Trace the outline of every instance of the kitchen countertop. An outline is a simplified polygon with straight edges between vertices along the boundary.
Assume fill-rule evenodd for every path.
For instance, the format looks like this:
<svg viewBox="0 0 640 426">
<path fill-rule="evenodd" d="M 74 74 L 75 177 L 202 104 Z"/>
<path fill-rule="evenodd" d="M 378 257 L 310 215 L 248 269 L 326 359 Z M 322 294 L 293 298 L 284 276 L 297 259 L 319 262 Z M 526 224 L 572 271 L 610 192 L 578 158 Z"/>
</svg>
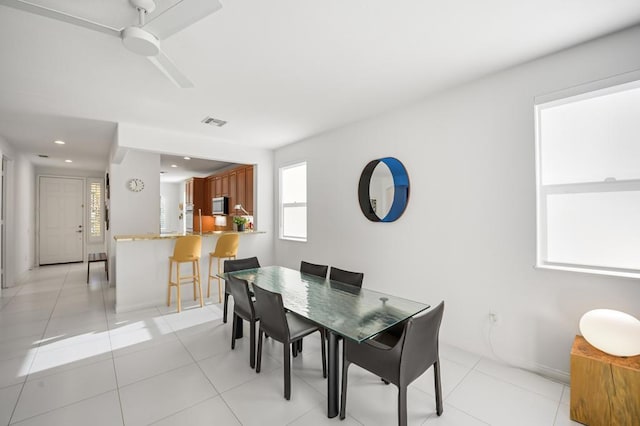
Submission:
<svg viewBox="0 0 640 426">
<path fill-rule="evenodd" d="M 117 235 L 113 237 L 115 241 L 119 242 L 130 241 L 152 240 L 175 239 L 182 236 L 189 235 L 202 235 L 203 237 L 212 236 L 218 236 L 230 233 L 237 233 L 234 231 L 208 231 L 210 232 L 196 233 L 185 233 L 157 234 L 122 235 Z M 265 234 L 265 231 L 261 231 L 249 230 L 251 231 L 236 232 L 241 235 L 256 234 Z"/>
</svg>

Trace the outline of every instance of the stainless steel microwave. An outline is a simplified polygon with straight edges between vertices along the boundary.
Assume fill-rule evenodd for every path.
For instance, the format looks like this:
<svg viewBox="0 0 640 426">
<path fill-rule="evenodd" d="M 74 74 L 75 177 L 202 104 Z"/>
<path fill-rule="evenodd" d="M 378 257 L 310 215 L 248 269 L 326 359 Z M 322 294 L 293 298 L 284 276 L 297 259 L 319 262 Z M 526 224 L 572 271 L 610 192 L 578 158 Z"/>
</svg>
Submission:
<svg viewBox="0 0 640 426">
<path fill-rule="evenodd" d="M 229 214 L 229 197 L 217 197 L 212 199 L 212 215 L 225 215 Z"/>
</svg>

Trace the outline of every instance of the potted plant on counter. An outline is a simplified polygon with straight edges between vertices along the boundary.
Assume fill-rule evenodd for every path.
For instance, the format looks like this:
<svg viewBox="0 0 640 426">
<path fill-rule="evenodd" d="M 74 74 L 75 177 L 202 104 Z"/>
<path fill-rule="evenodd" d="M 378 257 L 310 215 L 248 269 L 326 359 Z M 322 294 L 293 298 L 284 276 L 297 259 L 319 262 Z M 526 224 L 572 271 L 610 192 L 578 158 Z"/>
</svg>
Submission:
<svg viewBox="0 0 640 426">
<path fill-rule="evenodd" d="M 248 219 L 242 216 L 234 216 L 233 220 L 234 224 L 236 224 L 238 233 L 239 232 L 243 232 L 244 230 L 245 224 L 248 220 Z"/>
</svg>

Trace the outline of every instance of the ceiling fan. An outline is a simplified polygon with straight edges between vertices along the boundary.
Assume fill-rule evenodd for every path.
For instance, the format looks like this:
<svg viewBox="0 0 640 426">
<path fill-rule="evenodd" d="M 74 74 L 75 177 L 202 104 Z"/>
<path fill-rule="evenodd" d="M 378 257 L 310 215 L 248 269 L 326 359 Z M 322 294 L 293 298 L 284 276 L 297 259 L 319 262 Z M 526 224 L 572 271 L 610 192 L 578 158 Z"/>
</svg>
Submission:
<svg viewBox="0 0 640 426">
<path fill-rule="evenodd" d="M 192 88 L 193 84 L 175 65 L 172 60 L 160 49 L 160 41 L 167 38 L 203 18 L 219 10 L 222 6 L 218 0 L 181 0 L 161 13 L 146 22 L 146 16 L 155 10 L 156 5 L 154 0 L 128 0 L 138 13 L 138 24 L 119 29 L 114 28 L 42 6 L 23 0 L 0 0 L 0 5 L 7 6 L 76 25 L 120 38 L 127 49 L 139 55 L 147 57 L 162 73 L 180 88 Z"/>
</svg>

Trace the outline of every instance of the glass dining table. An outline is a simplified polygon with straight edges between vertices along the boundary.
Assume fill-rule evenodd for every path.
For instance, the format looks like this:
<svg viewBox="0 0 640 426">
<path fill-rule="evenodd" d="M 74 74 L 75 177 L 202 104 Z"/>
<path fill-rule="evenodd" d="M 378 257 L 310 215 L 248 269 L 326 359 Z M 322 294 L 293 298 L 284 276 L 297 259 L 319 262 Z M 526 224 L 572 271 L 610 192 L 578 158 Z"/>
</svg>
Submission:
<svg viewBox="0 0 640 426">
<path fill-rule="evenodd" d="M 338 336 L 361 343 L 373 337 L 383 331 L 429 308 L 429 305 L 371 290 L 360 288 L 279 266 L 268 266 L 217 275 L 225 280 L 229 275 L 246 280 L 251 284 L 281 294 L 286 309 L 323 327 L 328 330 L 328 400 L 327 413 L 328 417 L 335 417 L 339 410 L 339 355 Z"/>
</svg>

